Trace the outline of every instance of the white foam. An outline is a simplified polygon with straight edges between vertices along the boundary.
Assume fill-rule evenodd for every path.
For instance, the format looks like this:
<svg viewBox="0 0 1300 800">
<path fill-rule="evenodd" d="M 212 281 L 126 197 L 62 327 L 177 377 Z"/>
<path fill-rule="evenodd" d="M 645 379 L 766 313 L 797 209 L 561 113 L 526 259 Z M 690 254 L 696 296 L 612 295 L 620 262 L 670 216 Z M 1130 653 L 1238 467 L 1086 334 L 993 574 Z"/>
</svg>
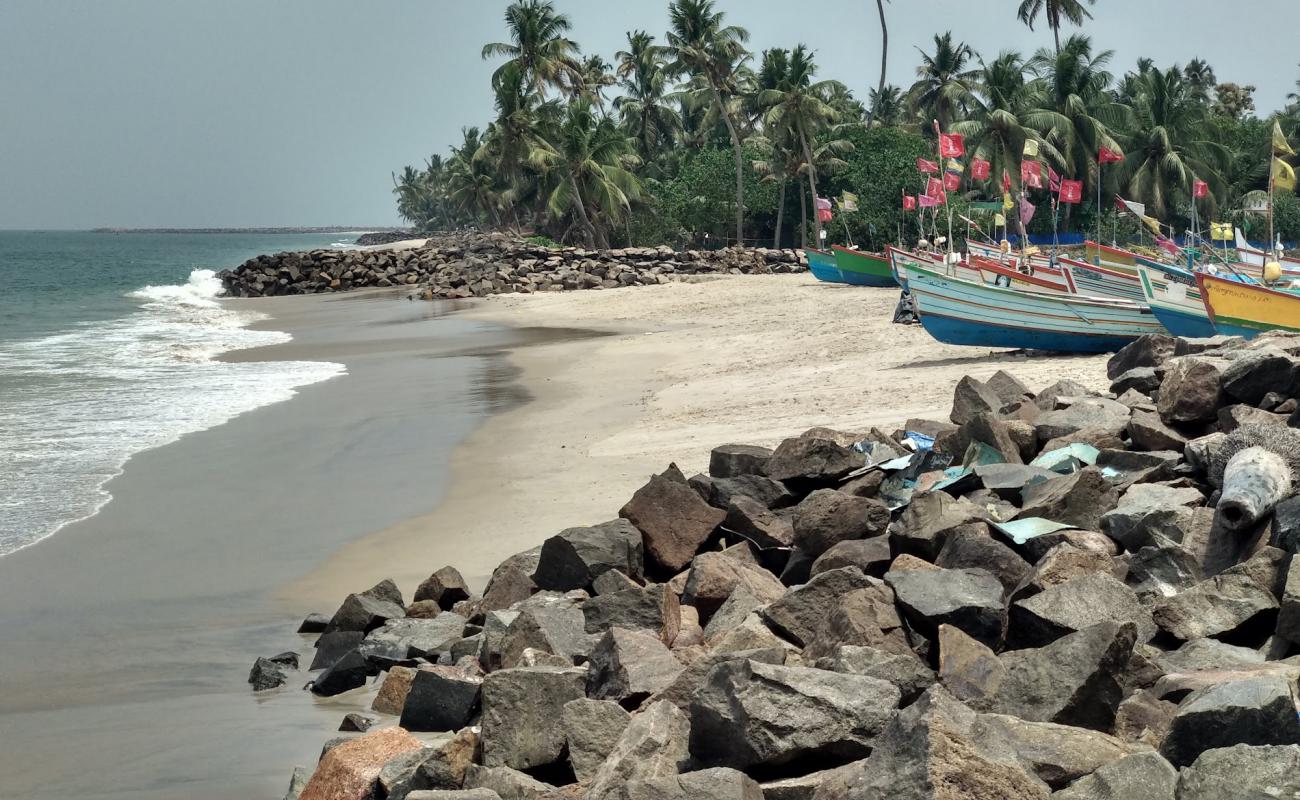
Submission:
<svg viewBox="0 0 1300 800">
<path fill-rule="evenodd" d="M 217 299 L 221 285 L 212 270 L 195 270 L 183 286 L 147 286 L 127 296 L 139 302 L 139 310 L 118 319 L 79 325 L 61 334 L 0 344 L 0 373 L 6 376 L 0 392 L 0 522 L 0 556 L 41 540 L 69 523 L 90 516 L 111 499 L 104 486 L 134 454 L 175 441 L 184 435 L 217 426 L 240 414 L 292 397 L 298 388 L 345 373 L 344 365 L 324 362 L 270 362 L 228 363 L 215 360 L 222 352 L 287 342 L 291 337 L 284 332 L 248 330 L 247 325 L 265 315 L 228 310 Z"/>
</svg>

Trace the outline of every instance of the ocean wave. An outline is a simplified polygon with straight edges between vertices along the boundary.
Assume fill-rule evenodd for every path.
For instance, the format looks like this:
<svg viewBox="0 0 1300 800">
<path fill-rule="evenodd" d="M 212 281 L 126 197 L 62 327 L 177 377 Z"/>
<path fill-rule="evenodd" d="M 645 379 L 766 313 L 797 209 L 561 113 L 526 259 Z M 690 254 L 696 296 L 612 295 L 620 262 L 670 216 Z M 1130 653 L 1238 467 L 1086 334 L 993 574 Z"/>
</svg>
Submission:
<svg viewBox="0 0 1300 800">
<path fill-rule="evenodd" d="M 112 320 L 78 324 L 63 332 L 41 338 L 0 343 L 0 369 L 6 376 L 0 391 L 0 511 L 0 555 L 31 545 L 70 523 L 92 515 L 111 499 L 104 487 L 136 453 L 176 441 L 183 435 L 215 427 L 238 415 L 292 397 L 299 388 L 345 373 L 344 365 L 325 362 L 265 362 L 231 363 L 215 360 L 224 352 L 283 343 L 292 338 L 284 332 L 252 330 L 246 326 L 266 315 L 229 309 L 216 300 L 221 287 L 213 270 L 194 270 L 184 285 L 147 286 L 128 294 L 137 310 Z"/>
</svg>

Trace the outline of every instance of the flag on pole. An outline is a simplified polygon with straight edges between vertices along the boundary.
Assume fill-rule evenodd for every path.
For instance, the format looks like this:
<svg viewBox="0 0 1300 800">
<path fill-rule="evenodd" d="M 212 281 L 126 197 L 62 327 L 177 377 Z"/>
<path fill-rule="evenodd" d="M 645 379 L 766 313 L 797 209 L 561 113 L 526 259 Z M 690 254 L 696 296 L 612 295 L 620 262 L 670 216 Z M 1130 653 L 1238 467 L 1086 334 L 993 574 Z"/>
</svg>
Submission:
<svg viewBox="0 0 1300 800">
<path fill-rule="evenodd" d="M 1272 145 L 1274 155 L 1295 155 L 1295 151 L 1290 145 L 1281 129 L 1279 121 L 1275 119 L 1272 134 Z"/>
<path fill-rule="evenodd" d="M 1008 172 L 1004 170 L 1002 178 L 1002 186 L 1004 192 L 1010 192 L 1012 184 L 1011 179 Z"/>
<path fill-rule="evenodd" d="M 995 227 L 1004 226 L 1006 225 L 1006 218 L 1004 214 L 1000 213 L 995 213 L 993 222 Z"/>
<path fill-rule="evenodd" d="M 1061 176 L 1055 172 L 1053 168 L 1048 164 L 1047 169 L 1049 180 L 1049 187 L 1052 192 L 1060 192 L 1061 180 Z"/>
<path fill-rule="evenodd" d="M 940 204 L 937 198 L 927 195 L 922 195 L 917 199 L 921 208 L 933 208 Z"/>
<path fill-rule="evenodd" d="M 948 171 L 961 172 L 964 170 L 963 164 L 959 159 L 951 158 L 946 161 L 946 168 Z"/>
<path fill-rule="evenodd" d="M 1230 241 L 1234 239 L 1234 233 L 1232 223 L 1227 223 L 1211 222 L 1210 225 L 1212 240 L 1219 241 Z"/>
<path fill-rule="evenodd" d="M 1193 197 L 1199 199 L 1208 196 L 1209 192 L 1207 183 L 1201 180 L 1197 179 L 1193 183 Z"/>
<path fill-rule="evenodd" d="M 927 185 L 925 194 L 936 199 L 943 198 L 945 193 L 943 182 L 936 178 L 932 177 L 927 180 Z"/>
<path fill-rule="evenodd" d="M 958 133 L 941 133 L 939 136 L 939 148 L 941 156 L 946 157 L 961 157 L 965 152 L 963 135 Z"/>
<path fill-rule="evenodd" d="M 1036 161 L 1023 161 L 1021 164 L 1021 179 L 1022 183 L 1031 188 L 1042 188 L 1041 165 Z"/>
<path fill-rule="evenodd" d="M 1128 200 L 1116 195 L 1115 198 L 1115 205 L 1119 210 L 1129 212 L 1139 217 L 1146 217 L 1146 210 L 1144 204 Z"/>
<path fill-rule="evenodd" d="M 1027 158 L 1037 158 L 1039 151 L 1039 143 L 1035 140 L 1026 138 L 1023 149 L 1023 156 Z"/>
<path fill-rule="evenodd" d="M 1008 192 L 1003 192 L 1003 208 L 1005 211 L 1009 211 L 1014 208 L 1014 203 L 1011 194 Z"/>
<path fill-rule="evenodd" d="M 1058 196 L 1059 202 L 1064 203 L 1076 204 L 1081 202 L 1082 190 L 1082 181 L 1076 180 L 1062 180 L 1060 183 Z"/>
<path fill-rule="evenodd" d="M 1114 163 L 1123 161 L 1124 157 L 1123 153 L 1109 148 L 1105 146 L 1101 146 L 1099 150 L 1097 159 L 1100 164 Z"/>
<path fill-rule="evenodd" d="M 839 202 L 840 206 L 843 211 L 850 212 L 858 210 L 858 196 L 847 191 L 843 191 Z"/>
<path fill-rule="evenodd" d="M 1022 225 L 1028 225 L 1030 221 L 1033 217 L 1036 210 L 1034 205 L 1024 198 L 1021 198 L 1019 212 Z"/>
<path fill-rule="evenodd" d="M 1159 247 L 1172 255 L 1177 256 L 1181 254 L 1181 251 L 1174 242 L 1160 234 L 1156 234 L 1156 242 Z"/>
<path fill-rule="evenodd" d="M 950 191 L 956 191 L 960 189 L 960 184 L 961 178 L 960 173 L 951 171 L 946 171 L 943 176 L 942 185 L 945 190 Z"/>
<path fill-rule="evenodd" d="M 909 195 L 903 195 L 902 206 L 904 211 L 911 211 L 916 209 L 917 205 L 917 197 Z"/>
<path fill-rule="evenodd" d="M 916 161 L 917 168 L 921 173 L 930 174 L 938 172 L 939 166 L 937 163 L 920 157 L 918 157 Z"/>
<path fill-rule="evenodd" d="M 1296 184 L 1296 175 L 1293 167 L 1286 162 L 1277 157 L 1273 158 L 1272 177 L 1274 188 L 1286 191 L 1294 191 Z"/>
<path fill-rule="evenodd" d="M 976 158 L 971 163 L 971 179 L 983 181 L 989 179 L 990 169 L 991 166 L 989 161 Z"/>
</svg>

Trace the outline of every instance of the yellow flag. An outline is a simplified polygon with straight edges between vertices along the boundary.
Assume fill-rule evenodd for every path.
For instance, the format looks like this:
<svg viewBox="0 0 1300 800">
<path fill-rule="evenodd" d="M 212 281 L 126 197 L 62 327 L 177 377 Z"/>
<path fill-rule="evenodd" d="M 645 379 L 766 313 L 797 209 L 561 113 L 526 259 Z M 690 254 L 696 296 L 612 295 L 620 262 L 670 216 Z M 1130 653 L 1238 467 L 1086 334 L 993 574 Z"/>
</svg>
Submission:
<svg viewBox="0 0 1300 800">
<path fill-rule="evenodd" d="M 1279 121 L 1275 119 L 1272 134 L 1272 145 L 1274 155 L 1294 155 L 1295 153 L 1281 130 Z"/>
<path fill-rule="evenodd" d="M 1275 189 L 1280 189 L 1286 191 L 1294 191 L 1296 187 L 1296 175 L 1293 167 L 1284 161 L 1278 158 L 1274 158 L 1272 172 L 1273 180 Z"/>
<path fill-rule="evenodd" d="M 1009 192 L 1003 192 L 1003 206 L 1004 210 L 1010 210 L 1015 207 L 1011 195 Z"/>
<path fill-rule="evenodd" d="M 1142 216 L 1142 221 L 1155 235 L 1161 235 L 1160 224 L 1158 220 L 1149 216 Z"/>
<path fill-rule="evenodd" d="M 1006 224 L 1006 219 L 1004 214 L 1000 213 L 995 213 L 994 218 L 994 227 L 1005 226 Z"/>
<path fill-rule="evenodd" d="M 1233 227 L 1231 223 L 1221 223 L 1211 222 L 1211 238 L 1216 241 L 1230 241 L 1234 239 Z"/>
<path fill-rule="evenodd" d="M 1032 139 L 1026 139 L 1023 150 L 1023 156 L 1030 158 L 1038 157 L 1039 149 L 1038 141 Z"/>
</svg>

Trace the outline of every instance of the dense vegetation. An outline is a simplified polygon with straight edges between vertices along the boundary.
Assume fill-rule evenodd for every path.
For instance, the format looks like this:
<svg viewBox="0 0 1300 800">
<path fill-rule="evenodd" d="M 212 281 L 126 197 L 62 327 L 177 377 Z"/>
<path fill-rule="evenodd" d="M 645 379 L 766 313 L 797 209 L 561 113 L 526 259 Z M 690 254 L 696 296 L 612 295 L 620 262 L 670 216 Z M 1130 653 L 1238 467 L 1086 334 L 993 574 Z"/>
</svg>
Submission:
<svg viewBox="0 0 1300 800">
<path fill-rule="evenodd" d="M 1062 176 L 1083 181 L 1083 204 L 1062 209 L 1061 229 L 1092 230 L 1100 211 L 1110 231 L 1114 193 L 1146 204 L 1149 213 L 1182 230 L 1196 201 L 1201 221 L 1231 219 L 1266 237 L 1260 214 L 1242 211 L 1258 205 L 1267 185 L 1272 119 L 1254 115 L 1253 87 L 1217 82 L 1211 65 L 1200 59 L 1161 68 L 1146 58 L 1118 77 L 1110 68 L 1113 55 L 1079 32 L 1061 39 L 1062 24 L 1084 25 L 1094 0 L 1023 0 L 1014 11 L 1029 28 L 1045 23 L 1055 44 L 1028 56 L 1010 50 L 986 57 L 949 32 L 934 36 L 933 48 L 920 54 L 916 83 L 907 88 L 885 85 L 884 73 L 864 104 L 841 82 L 819 78 L 814 51 L 803 45 L 751 54 L 746 29 L 733 25 L 707 0 L 671 0 L 670 29 L 662 38 L 634 30 L 611 64 L 567 38 L 570 21 L 546 0 L 517 0 L 505 13 L 507 41 L 484 46 L 484 59 L 504 59 L 490 81 L 497 115 L 484 127 L 465 128 L 461 145 L 394 176 L 399 214 L 422 230 L 480 226 L 533 231 L 559 241 L 599 246 L 630 244 L 720 245 L 738 240 L 760 245 L 815 241 L 820 232 L 812 198 L 858 194 L 858 209 L 841 212 L 827 226 L 829 240 L 875 243 L 914 233 L 916 214 L 903 215 L 901 197 L 923 188 L 915 158 L 935 158 L 935 127 L 964 134 L 968 153 L 961 190 L 948 195 L 960 214 L 972 202 L 1002 199 L 1004 174 L 1019 194 L 1026 140 L 1037 144 L 1036 160 Z M 1288 239 L 1300 238 L 1300 200 L 1289 193 L 1277 200 L 1277 230 Z M 1300 86 L 1276 119 L 1290 138 L 1300 132 Z M 1103 201 L 1097 209 L 1098 151 L 1104 146 L 1124 156 L 1100 171 Z M 988 180 L 971 180 L 971 157 L 992 163 Z M 885 62 L 889 55 L 885 0 L 877 0 Z M 1039 213 L 1029 230 L 1051 230 L 1051 214 Z M 1047 188 L 1026 190 L 1030 202 L 1045 205 Z M 1192 199 L 1196 181 L 1208 183 L 1208 196 Z"/>
</svg>

